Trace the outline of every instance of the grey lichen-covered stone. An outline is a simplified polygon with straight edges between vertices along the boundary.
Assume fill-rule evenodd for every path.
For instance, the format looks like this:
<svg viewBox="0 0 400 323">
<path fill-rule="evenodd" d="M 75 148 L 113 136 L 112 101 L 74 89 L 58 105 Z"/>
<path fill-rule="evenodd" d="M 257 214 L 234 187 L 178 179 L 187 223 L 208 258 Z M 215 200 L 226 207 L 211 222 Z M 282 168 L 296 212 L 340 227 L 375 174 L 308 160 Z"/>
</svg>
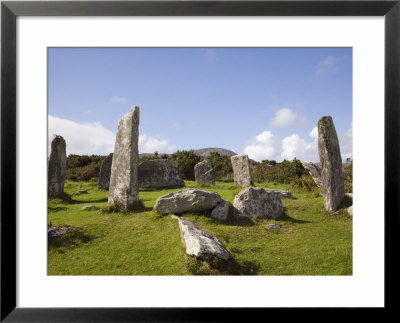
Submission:
<svg viewBox="0 0 400 323">
<path fill-rule="evenodd" d="M 219 220 L 224 221 L 228 218 L 230 206 L 230 202 L 228 201 L 223 201 L 223 202 L 219 204 L 213 209 L 211 213 L 211 217 Z"/>
<path fill-rule="evenodd" d="M 232 258 L 230 254 L 226 249 L 220 240 L 214 236 L 199 229 L 195 223 L 188 221 L 182 219 L 178 217 L 173 217 L 178 220 L 180 230 L 182 243 L 186 246 L 186 253 L 191 256 L 194 256 L 202 260 L 210 261 L 216 258 L 224 260 L 228 260 Z"/>
<path fill-rule="evenodd" d="M 74 228 L 70 226 L 64 227 L 60 227 L 52 226 L 48 228 L 48 239 L 56 239 L 61 238 L 61 237 L 69 232 L 74 230 Z"/>
<path fill-rule="evenodd" d="M 108 206 L 118 202 L 125 211 L 130 211 L 139 202 L 138 181 L 138 149 L 139 127 L 139 107 L 135 106 L 128 111 L 120 120 L 118 126 L 113 156 L 110 181 L 108 201 Z"/>
<path fill-rule="evenodd" d="M 158 198 L 153 208 L 157 213 L 162 214 L 178 213 L 178 214 L 186 212 L 197 212 L 204 211 L 212 209 L 217 205 L 223 201 L 221 197 L 216 193 L 198 189 L 188 188 L 190 189 L 185 189 L 175 192 L 167 194 Z"/>
<path fill-rule="evenodd" d="M 353 197 L 353 193 L 345 193 L 345 195 L 351 198 Z"/>
<path fill-rule="evenodd" d="M 207 159 L 195 165 L 194 170 L 196 183 L 199 185 L 205 185 L 203 184 L 210 185 L 215 185 L 215 181 L 213 168 L 212 163 L 208 160 Z"/>
<path fill-rule="evenodd" d="M 152 187 L 156 188 L 171 187 L 182 187 L 185 185 L 182 176 L 179 171 L 177 162 L 165 159 L 154 159 L 156 160 L 151 160 L 140 163 L 138 167 L 138 177 L 139 187 L 144 188 Z"/>
<path fill-rule="evenodd" d="M 246 154 L 242 154 L 240 155 L 236 155 L 231 157 L 231 161 L 234 174 L 234 181 L 236 186 L 246 187 L 248 186 L 252 186 L 253 184 L 252 176 L 251 172 L 249 159 L 247 155 Z"/>
<path fill-rule="evenodd" d="M 322 188 L 321 188 L 324 199 L 325 210 L 333 212 L 337 210 L 344 197 L 344 183 L 342 169 L 342 161 L 338 138 L 332 118 L 329 116 L 323 116 L 318 121 L 318 150 L 320 159 L 321 167 Z"/>
<path fill-rule="evenodd" d="M 243 190 L 236 195 L 233 202 L 234 212 L 235 216 L 254 217 L 266 217 L 276 219 L 282 215 L 283 211 L 282 202 L 279 193 L 271 191 L 266 191 L 265 189 L 257 187 L 250 187 Z"/>
<path fill-rule="evenodd" d="M 63 193 L 64 189 L 65 176 L 66 172 L 66 143 L 63 137 L 58 135 L 53 135 L 51 146 L 51 152 L 48 161 L 48 198 L 54 198 L 61 197 Z"/>
<path fill-rule="evenodd" d="M 291 198 L 291 193 L 288 191 L 280 190 L 276 190 L 268 188 L 265 188 L 265 190 L 278 193 L 279 195 L 280 193 L 281 198 L 287 199 Z"/>
<path fill-rule="evenodd" d="M 302 162 L 303 167 L 307 170 L 315 183 L 318 187 L 322 189 L 322 179 L 321 170 L 319 166 L 311 162 L 305 161 L 306 162 Z"/>
<path fill-rule="evenodd" d="M 112 161 L 113 157 L 113 153 L 110 153 L 103 161 L 101 166 L 100 169 L 98 181 L 98 186 L 97 184 L 98 189 L 103 189 L 107 190 L 109 189 L 111 173 Z"/>
</svg>

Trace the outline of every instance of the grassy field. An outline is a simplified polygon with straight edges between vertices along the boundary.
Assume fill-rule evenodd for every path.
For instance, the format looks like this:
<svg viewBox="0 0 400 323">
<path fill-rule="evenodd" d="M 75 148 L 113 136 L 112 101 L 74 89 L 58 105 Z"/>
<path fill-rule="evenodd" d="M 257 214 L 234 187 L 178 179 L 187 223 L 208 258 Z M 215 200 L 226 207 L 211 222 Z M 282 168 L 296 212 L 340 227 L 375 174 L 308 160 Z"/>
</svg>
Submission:
<svg viewBox="0 0 400 323">
<path fill-rule="evenodd" d="M 151 189 L 140 189 L 139 197 L 145 208 L 140 212 L 124 214 L 120 213 L 101 214 L 100 209 L 107 205 L 108 191 L 98 190 L 95 182 L 78 182 L 66 181 L 65 186 L 65 197 L 61 199 L 49 199 L 48 204 L 48 223 L 54 226 L 71 226 L 76 228 L 61 239 L 48 241 L 48 275 L 191 275 L 195 274 L 262 275 L 352 275 L 352 219 L 344 208 L 332 214 L 328 214 L 324 210 L 322 197 L 312 192 L 292 191 L 292 199 L 283 199 L 284 215 L 280 220 L 260 219 L 246 219 L 239 221 L 230 218 L 225 224 L 204 214 L 184 214 L 183 218 L 195 222 L 201 229 L 218 237 L 235 259 L 235 263 L 230 266 L 222 267 L 217 264 L 209 265 L 186 255 L 184 246 L 181 241 L 178 223 L 169 216 L 160 216 L 153 212 L 152 208 L 158 197 L 180 189 L 157 190 Z M 218 192 L 223 199 L 233 202 L 234 196 L 241 190 L 230 183 L 217 182 L 216 186 L 201 189 Z M 272 183 L 256 183 L 256 186 L 281 189 L 288 189 L 288 185 L 279 185 Z M 266 226 L 271 223 L 280 223 L 280 229 L 267 230 Z M 84 205 L 94 205 L 99 209 L 90 211 L 81 210 Z M 198 187 L 195 182 L 185 181 L 187 187 Z M 89 194 L 76 194 L 81 189 L 86 189 Z"/>
</svg>

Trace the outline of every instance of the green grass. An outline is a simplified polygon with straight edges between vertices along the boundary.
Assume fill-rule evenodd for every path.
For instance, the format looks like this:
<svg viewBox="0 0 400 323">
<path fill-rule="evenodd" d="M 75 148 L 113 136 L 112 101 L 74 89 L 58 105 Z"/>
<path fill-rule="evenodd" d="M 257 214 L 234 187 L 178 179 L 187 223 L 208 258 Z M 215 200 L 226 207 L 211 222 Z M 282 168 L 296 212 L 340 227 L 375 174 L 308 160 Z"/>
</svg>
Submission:
<svg viewBox="0 0 400 323">
<path fill-rule="evenodd" d="M 142 203 L 140 210 L 133 213 L 101 213 L 107 205 L 108 191 L 98 190 L 95 182 L 79 182 L 65 181 L 65 196 L 61 199 L 50 199 L 48 203 L 48 223 L 57 226 L 72 226 L 77 229 L 69 233 L 59 240 L 49 241 L 48 250 L 48 275 L 190 275 L 194 274 L 291 275 L 352 275 L 352 220 L 344 208 L 332 214 L 326 213 L 323 206 L 323 198 L 314 192 L 292 191 L 292 199 L 282 199 L 285 214 L 280 220 L 260 219 L 244 219 L 239 222 L 230 218 L 225 224 L 204 214 L 185 214 L 183 218 L 194 222 L 202 229 L 218 237 L 236 260 L 229 264 L 216 263 L 209 265 L 186 255 L 184 246 L 181 241 L 178 223 L 169 216 L 161 216 L 153 212 L 152 208 L 158 197 L 180 189 L 140 189 L 139 196 Z M 234 196 L 241 190 L 232 183 L 217 182 L 216 186 L 199 188 L 218 192 L 223 199 L 233 202 Z M 288 189 L 289 185 L 272 183 L 256 183 L 256 186 L 280 189 Z M 271 223 L 280 223 L 281 229 L 266 230 L 266 226 Z M 84 205 L 95 205 L 98 209 L 91 211 L 81 210 Z M 194 181 L 185 181 L 187 187 L 198 187 Z M 89 194 L 76 194 L 81 189 L 86 189 Z"/>
</svg>

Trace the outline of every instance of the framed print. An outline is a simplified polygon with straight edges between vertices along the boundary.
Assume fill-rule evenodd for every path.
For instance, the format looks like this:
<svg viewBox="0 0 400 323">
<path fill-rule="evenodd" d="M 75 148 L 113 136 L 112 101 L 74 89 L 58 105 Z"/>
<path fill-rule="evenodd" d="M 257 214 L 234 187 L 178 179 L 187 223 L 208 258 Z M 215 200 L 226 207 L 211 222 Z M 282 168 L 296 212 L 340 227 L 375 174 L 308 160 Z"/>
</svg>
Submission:
<svg viewBox="0 0 400 323">
<path fill-rule="evenodd" d="M 395 308 L 390 292 L 398 284 L 393 257 L 398 240 L 398 194 L 399 24 L 400 4 L 396 1 L 65 1 L 3 1 L 1 7 L 1 139 L 1 321 L 107 321 L 234 320 L 238 309 L 250 314 L 270 308 L 329 307 Z M 264 194 L 276 200 L 278 207 L 248 209 L 240 203 L 250 194 Z M 216 244 L 203 248 L 221 252 L 212 261 L 190 249 L 192 240 Z M 168 165 L 175 177 L 161 184 L 154 174 L 160 169 L 145 170 L 152 164 Z M 162 206 L 169 198 L 190 193 L 190 207 Z M 342 188 L 335 187 L 336 169 L 340 169 Z M 323 175 L 313 175 L 309 165 L 318 169 L 319 160 Z M 199 200 L 210 201 L 219 200 L 200 209 Z M 131 178 L 122 175 L 129 165 Z M 335 157 L 341 166 L 331 166 Z"/>
</svg>

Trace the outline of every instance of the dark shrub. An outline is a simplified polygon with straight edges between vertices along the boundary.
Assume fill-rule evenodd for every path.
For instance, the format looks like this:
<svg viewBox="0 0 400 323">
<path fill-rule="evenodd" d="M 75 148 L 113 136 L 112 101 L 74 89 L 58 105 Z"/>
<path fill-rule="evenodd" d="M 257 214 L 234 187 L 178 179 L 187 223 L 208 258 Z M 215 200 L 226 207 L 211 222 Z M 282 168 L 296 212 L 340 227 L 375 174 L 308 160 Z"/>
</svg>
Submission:
<svg viewBox="0 0 400 323">
<path fill-rule="evenodd" d="M 177 162 L 179 171 L 184 179 L 189 180 L 194 180 L 195 178 L 194 171 L 194 167 L 201 159 L 201 157 L 196 154 L 195 154 L 193 150 L 188 151 L 184 150 L 180 151 L 178 150 L 177 152 L 171 155 L 169 159 L 170 159 Z"/>
</svg>

